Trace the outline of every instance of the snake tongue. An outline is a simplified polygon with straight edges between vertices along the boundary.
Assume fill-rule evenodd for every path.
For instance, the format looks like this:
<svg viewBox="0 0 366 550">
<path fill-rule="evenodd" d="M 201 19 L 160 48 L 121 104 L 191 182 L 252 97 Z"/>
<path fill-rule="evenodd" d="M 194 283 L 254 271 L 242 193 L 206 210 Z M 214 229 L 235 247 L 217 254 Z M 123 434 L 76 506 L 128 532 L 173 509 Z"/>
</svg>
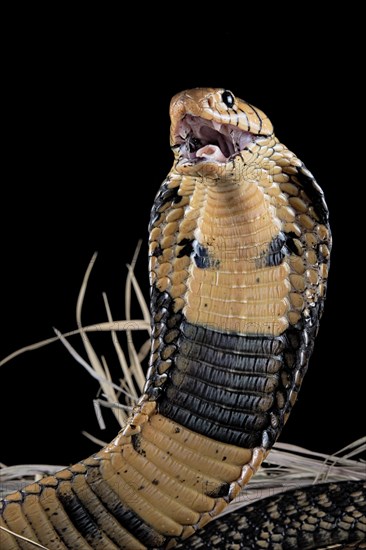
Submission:
<svg viewBox="0 0 366 550">
<path fill-rule="evenodd" d="M 196 157 L 209 159 L 212 160 L 219 162 L 225 162 L 227 159 L 222 152 L 220 148 L 216 145 L 208 144 L 201 148 L 196 151 Z"/>
</svg>

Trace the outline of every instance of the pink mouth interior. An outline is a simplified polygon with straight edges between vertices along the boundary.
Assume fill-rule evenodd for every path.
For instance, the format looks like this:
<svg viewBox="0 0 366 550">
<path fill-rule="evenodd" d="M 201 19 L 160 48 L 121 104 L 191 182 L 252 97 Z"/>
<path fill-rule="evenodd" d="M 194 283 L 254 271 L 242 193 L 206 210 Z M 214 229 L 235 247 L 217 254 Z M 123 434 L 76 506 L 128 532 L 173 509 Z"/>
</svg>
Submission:
<svg viewBox="0 0 366 550">
<path fill-rule="evenodd" d="M 180 147 L 180 151 L 183 161 L 197 161 L 208 160 L 221 163 L 224 163 L 244 149 L 248 145 L 254 141 L 256 136 L 248 132 L 239 129 L 235 126 L 228 124 L 219 123 L 212 120 L 206 120 L 196 116 L 186 115 L 179 124 L 177 129 L 176 142 Z"/>
</svg>

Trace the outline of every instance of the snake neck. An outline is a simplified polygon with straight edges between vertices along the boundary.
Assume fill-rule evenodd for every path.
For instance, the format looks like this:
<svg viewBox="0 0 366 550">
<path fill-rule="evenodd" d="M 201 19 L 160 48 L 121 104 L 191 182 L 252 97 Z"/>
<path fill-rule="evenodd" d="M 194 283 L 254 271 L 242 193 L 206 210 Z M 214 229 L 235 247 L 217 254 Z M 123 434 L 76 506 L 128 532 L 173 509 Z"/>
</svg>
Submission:
<svg viewBox="0 0 366 550">
<path fill-rule="evenodd" d="M 233 177 L 224 178 L 181 174 L 173 168 L 156 197 L 150 223 L 150 268 L 152 324 L 152 354 L 143 399 L 155 402 L 160 413 L 194 431 L 217 440 L 247 448 L 263 447 L 269 449 L 277 438 L 296 399 L 312 350 L 324 301 L 330 241 L 326 207 L 322 195 L 313 178 L 294 154 L 272 137 L 263 138 L 234 159 L 236 166 Z"/>
<path fill-rule="evenodd" d="M 256 334 L 279 335 L 288 327 L 287 315 L 289 307 L 287 300 L 289 268 L 286 262 L 274 266 L 273 250 L 281 249 L 281 223 L 269 198 L 255 180 L 249 179 L 239 184 L 231 180 L 215 185 L 209 185 L 204 181 L 197 183 L 192 193 L 190 204 L 186 210 L 185 216 L 197 221 L 196 227 L 184 238 L 190 239 L 192 250 L 192 259 L 186 280 L 185 305 L 182 311 L 188 322 L 215 330 L 237 334 Z M 185 188 L 184 181 L 181 188 Z"/>
</svg>

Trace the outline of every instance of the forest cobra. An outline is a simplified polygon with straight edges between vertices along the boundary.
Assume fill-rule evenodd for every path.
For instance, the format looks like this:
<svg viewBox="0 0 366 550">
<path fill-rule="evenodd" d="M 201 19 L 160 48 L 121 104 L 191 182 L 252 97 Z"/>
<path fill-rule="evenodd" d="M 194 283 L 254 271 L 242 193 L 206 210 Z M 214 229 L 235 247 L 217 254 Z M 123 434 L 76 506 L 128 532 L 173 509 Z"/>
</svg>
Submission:
<svg viewBox="0 0 366 550">
<path fill-rule="evenodd" d="M 331 242 L 327 208 L 321 190 L 304 164 L 275 137 L 271 123 L 264 113 L 226 90 L 197 88 L 177 94 L 171 101 L 171 145 L 174 152 L 174 165 L 158 192 L 152 210 L 149 233 L 152 334 L 150 361 L 144 392 L 124 428 L 111 443 L 91 457 L 6 497 L 1 506 L 1 550 L 36 548 L 17 534 L 52 550 L 100 549 L 105 550 L 157 548 L 296 549 L 354 542 L 365 539 L 364 484 L 349 482 L 294 491 L 245 508 L 240 516 L 233 514 L 215 520 L 206 529 L 200 530 L 218 515 L 249 481 L 274 444 L 296 400 L 312 351 L 325 298 Z"/>
</svg>

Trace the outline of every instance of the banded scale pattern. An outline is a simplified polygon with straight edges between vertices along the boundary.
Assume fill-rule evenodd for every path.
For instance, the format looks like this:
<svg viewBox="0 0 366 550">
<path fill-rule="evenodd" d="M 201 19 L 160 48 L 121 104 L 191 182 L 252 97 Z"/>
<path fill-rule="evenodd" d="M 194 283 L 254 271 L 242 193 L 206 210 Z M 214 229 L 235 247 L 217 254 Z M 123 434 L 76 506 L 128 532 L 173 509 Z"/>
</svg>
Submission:
<svg viewBox="0 0 366 550">
<path fill-rule="evenodd" d="M 237 494 L 237 488 L 248 481 L 263 457 L 259 454 L 201 437 L 157 414 L 149 416 L 152 407 L 148 404 L 140 410 L 148 419 L 140 433 L 126 437 L 121 434 L 107 447 L 91 458 L 44 479 L 8 496 L 3 503 L 0 525 L 51 549 L 138 549 L 171 546 L 167 543 L 175 537 L 184 538 L 192 534 L 226 506 L 227 502 L 222 495 Z M 1 537 L 2 549 L 30 548 L 28 544 L 2 531 Z"/>
<path fill-rule="evenodd" d="M 346 482 L 320 484 L 301 489 L 293 490 L 281 495 L 272 496 L 245 507 L 244 511 L 234 512 L 214 520 L 206 529 L 196 533 L 189 541 L 178 544 L 177 550 L 188 548 L 192 550 L 207 549 L 207 541 L 210 540 L 210 549 L 227 550 L 311 550 L 330 547 L 335 549 L 366 548 L 366 482 L 344 481 Z"/>
<path fill-rule="evenodd" d="M 331 243 L 327 211 L 321 189 L 299 159 L 275 138 L 270 121 L 262 112 L 224 90 L 198 88 L 176 95 L 171 102 L 171 145 L 175 156 L 174 165 L 155 198 L 149 227 L 152 336 L 150 363 L 144 392 L 123 430 L 111 443 L 94 456 L 7 497 L 1 507 L 1 526 L 53 549 L 172 548 L 212 520 L 239 493 L 262 462 L 278 436 L 294 404 L 309 361 L 323 307 Z M 4 544 L 5 549 L 28 548 L 28 544 L 8 532 Z"/>
</svg>

